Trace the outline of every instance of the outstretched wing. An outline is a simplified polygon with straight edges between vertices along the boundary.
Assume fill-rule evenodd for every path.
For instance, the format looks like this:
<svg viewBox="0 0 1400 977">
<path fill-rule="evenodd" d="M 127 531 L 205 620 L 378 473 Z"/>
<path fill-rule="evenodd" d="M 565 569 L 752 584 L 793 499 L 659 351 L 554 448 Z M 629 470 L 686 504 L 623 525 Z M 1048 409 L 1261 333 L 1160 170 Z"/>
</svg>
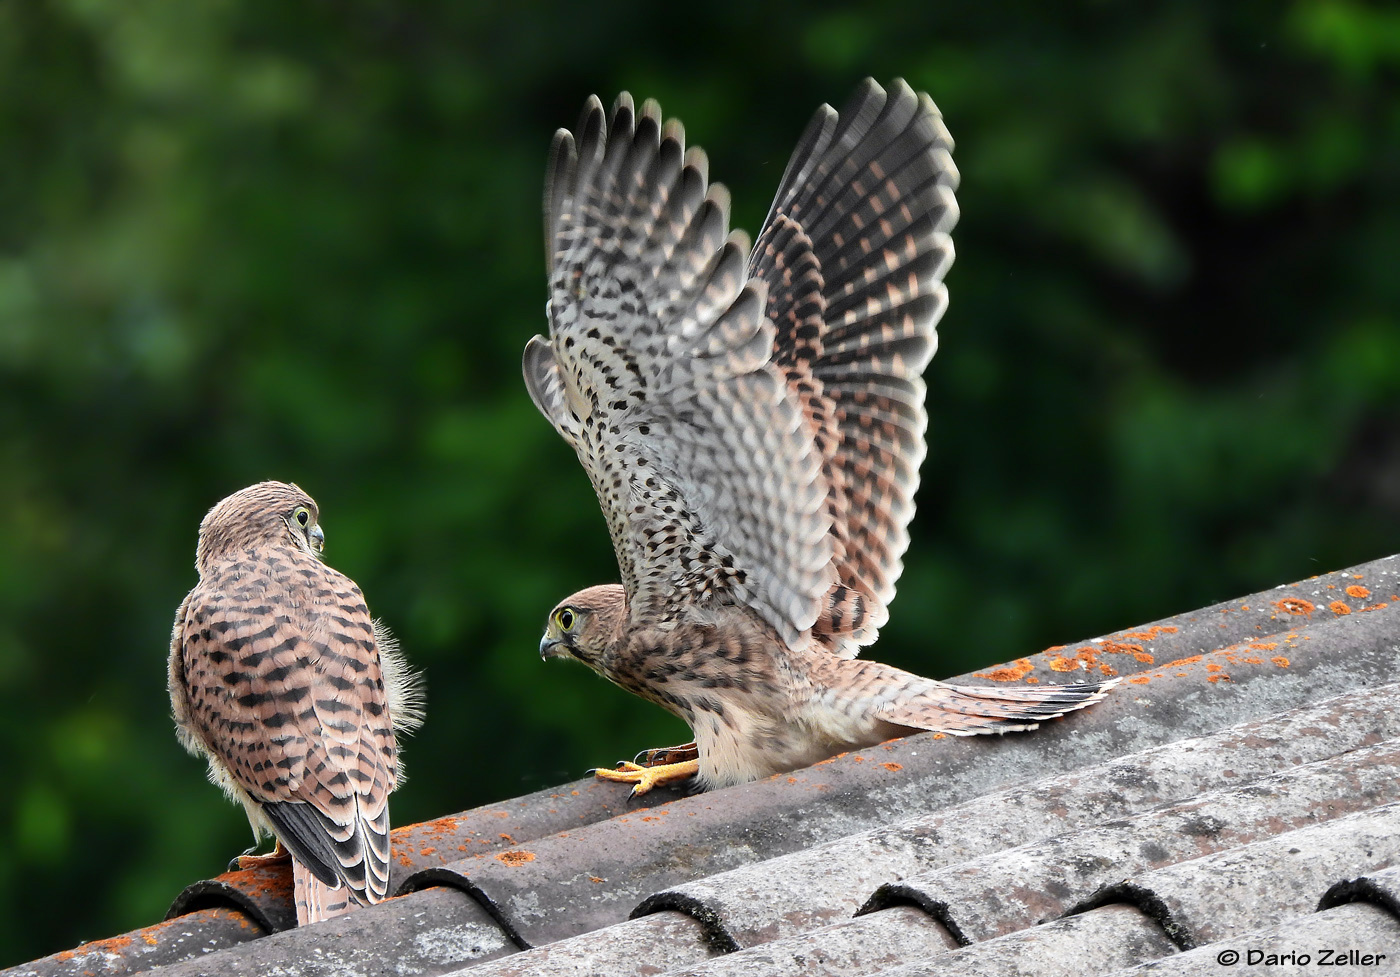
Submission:
<svg viewBox="0 0 1400 977">
<path fill-rule="evenodd" d="M 544 195 L 550 290 L 550 339 L 532 339 L 524 356 L 525 379 L 535 403 L 576 451 L 597 492 L 609 526 L 634 621 L 665 621 L 696 602 L 715 601 L 751 606 L 791 642 L 812 627 L 835 579 L 827 486 L 806 417 L 773 359 L 775 330 L 764 310 L 767 284 L 747 277 L 748 241 L 740 232 L 728 233 L 728 194 L 721 185 L 708 185 L 706 156 L 699 149 L 685 150 L 683 130 L 674 120 L 662 124 L 659 106 L 649 100 L 638 115 L 628 94 L 620 96 L 608 121 L 596 97 L 587 104 L 577 141 L 564 129 L 555 136 Z"/>
<path fill-rule="evenodd" d="M 323 563 L 304 566 L 274 558 L 263 561 L 235 561 L 191 591 L 176 627 L 172 680 L 181 682 L 193 730 L 233 784 L 257 802 L 284 844 L 321 882 L 333 887 L 344 882 L 359 903 L 377 901 L 387 893 L 389 847 L 388 797 L 398 781 L 397 753 L 372 621 L 357 585 Z"/>
<path fill-rule="evenodd" d="M 887 91 L 867 78 L 839 114 L 827 105 L 818 110 L 794 151 L 750 262 L 751 279 L 767 284 L 768 314 L 777 326 L 774 360 L 800 403 L 821 458 L 837 579 L 825 597 L 812 635 L 843 658 L 875 640 L 900 575 L 925 447 L 924 383 L 919 376 L 936 348 L 935 327 L 948 302 L 943 278 L 954 257 L 949 233 L 959 217 L 954 195 L 959 177 L 951 158 L 952 141 L 932 100 L 897 79 Z"/>
</svg>

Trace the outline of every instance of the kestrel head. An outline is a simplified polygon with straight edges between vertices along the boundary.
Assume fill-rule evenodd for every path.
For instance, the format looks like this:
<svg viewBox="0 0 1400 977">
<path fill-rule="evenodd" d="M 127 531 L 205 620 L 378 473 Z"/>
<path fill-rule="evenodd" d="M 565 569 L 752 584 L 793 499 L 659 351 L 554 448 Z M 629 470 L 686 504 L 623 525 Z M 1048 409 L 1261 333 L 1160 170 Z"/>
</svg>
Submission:
<svg viewBox="0 0 1400 977">
<path fill-rule="evenodd" d="M 556 606 L 549 616 L 545 632 L 540 644 L 540 656 L 546 659 L 551 657 L 574 658 L 596 669 L 624 629 L 627 621 L 627 604 L 622 585 L 610 584 L 587 588 L 571 596 Z"/>
<path fill-rule="evenodd" d="M 232 494 L 214 506 L 201 522 L 197 552 L 197 566 L 202 568 L 222 556 L 250 547 L 271 543 L 291 544 L 319 559 L 324 546 L 324 534 L 318 523 L 318 509 L 315 501 L 295 484 L 267 481 L 256 484 Z"/>
</svg>

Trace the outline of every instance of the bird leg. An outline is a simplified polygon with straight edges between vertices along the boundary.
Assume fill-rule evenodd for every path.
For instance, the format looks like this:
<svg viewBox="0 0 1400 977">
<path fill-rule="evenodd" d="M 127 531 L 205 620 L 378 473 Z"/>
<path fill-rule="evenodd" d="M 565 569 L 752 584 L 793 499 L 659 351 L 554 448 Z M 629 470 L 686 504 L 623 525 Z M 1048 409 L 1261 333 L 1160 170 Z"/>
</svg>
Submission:
<svg viewBox="0 0 1400 977">
<path fill-rule="evenodd" d="M 254 848 L 232 860 L 229 867 L 230 871 L 238 871 L 273 866 L 290 861 L 291 855 L 278 839 L 272 852 L 265 854 L 253 854 Z"/>
<path fill-rule="evenodd" d="M 627 761 L 620 761 L 616 770 L 609 770 L 600 768 L 593 771 L 596 778 L 609 781 L 634 784 L 629 796 L 633 798 L 643 795 L 656 787 L 690 779 L 699 773 L 698 758 L 680 762 L 647 766 Z"/>
<path fill-rule="evenodd" d="M 651 767 L 679 763 L 698 759 L 698 745 L 693 741 L 686 744 L 671 747 L 647 749 L 637 754 L 634 758 L 633 763 L 645 767 Z"/>
</svg>

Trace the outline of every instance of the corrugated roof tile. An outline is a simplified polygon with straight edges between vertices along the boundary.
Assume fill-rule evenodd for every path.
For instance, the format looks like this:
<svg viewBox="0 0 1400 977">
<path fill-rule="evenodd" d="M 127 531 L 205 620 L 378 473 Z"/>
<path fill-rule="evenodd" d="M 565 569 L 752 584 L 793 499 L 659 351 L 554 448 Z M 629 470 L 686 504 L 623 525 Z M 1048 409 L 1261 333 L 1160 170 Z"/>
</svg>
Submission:
<svg viewBox="0 0 1400 977">
<path fill-rule="evenodd" d="M 1129 903 L 1158 921 L 1178 946 L 1188 949 L 1271 926 L 1311 911 L 1337 881 L 1390 867 L 1400 861 L 1400 805 L 1390 804 L 1163 868 L 1107 886 L 1069 912 L 1076 913 L 1112 903 Z"/>
<path fill-rule="evenodd" d="M 344 977 L 351 974 L 384 974 L 387 960 L 392 959 L 395 971 L 405 974 L 435 974 L 473 962 L 516 952 L 517 948 L 477 902 L 455 888 L 431 888 L 407 897 L 396 898 L 308 927 L 287 930 L 219 953 L 174 964 L 160 971 L 161 977 L 245 977 L 252 974 L 276 974 L 280 977 Z"/>
<path fill-rule="evenodd" d="M 667 973 L 669 977 L 784 977 L 797 973 L 819 977 L 868 974 L 913 961 L 926 959 L 958 946 L 956 940 L 936 921 L 914 906 L 899 906 L 877 913 L 843 921 L 814 931 L 769 942 L 717 958 L 705 964 Z"/>
<path fill-rule="evenodd" d="M 420 873 L 471 853 L 503 854 L 546 836 L 559 834 L 622 814 L 635 814 L 648 806 L 661 805 L 685 795 L 678 788 L 662 789 L 629 804 L 625 791 L 618 791 L 615 786 L 587 779 L 392 831 L 391 891 L 402 891 L 405 880 L 416 875 L 413 888 L 422 888 L 426 881 Z M 172 918 L 203 908 L 228 907 L 244 911 L 270 933 L 295 927 L 295 912 L 291 898 L 291 871 L 287 863 L 225 874 L 191 884 L 176 897 L 166 916 Z"/>
<path fill-rule="evenodd" d="M 587 975 L 655 975 L 710 959 L 727 951 L 709 941 L 702 926 L 692 917 L 672 911 L 617 924 L 478 966 L 451 972 L 474 977 L 583 977 Z"/>
<path fill-rule="evenodd" d="M 1111 977 L 1224 977 L 1229 974 L 1310 975 L 1325 973 L 1378 975 L 1400 973 L 1400 918 L 1377 906 L 1360 903 L 1290 919 L 1279 925 L 1115 972 Z"/>
<path fill-rule="evenodd" d="M 923 907 L 965 943 L 991 939 L 1062 915 L 1074 904 L 1090 897 L 1101 887 L 1124 876 L 1243 846 L 1268 836 L 1400 801 L 1400 740 L 1391 740 L 1227 789 L 1210 791 L 1193 799 L 1105 824 L 1073 830 L 1039 842 L 997 852 L 881 888 L 868 904 L 873 910 L 906 901 Z M 1400 710 L 1400 696 L 1389 707 Z"/>
<path fill-rule="evenodd" d="M 881 977 L 986 977 L 991 974 L 1030 975 L 1037 977 L 1086 977 L 1160 958 L 1177 950 L 1159 926 L 1133 907 L 1118 905 L 1071 917 L 881 972 Z"/>
<path fill-rule="evenodd" d="M 749 947 L 853 915 L 879 885 L 992 852 L 1030 842 L 1196 794 L 1222 782 L 1236 784 L 1262 777 L 1291 764 L 1315 761 L 1379 741 L 1400 738 L 1400 684 L 1354 692 L 1319 704 L 1035 782 L 989 794 L 934 814 L 912 818 L 660 892 L 644 901 L 636 912 L 700 905 L 723 930 L 721 939 Z"/>
<path fill-rule="evenodd" d="M 266 934 L 265 930 L 242 912 L 226 908 L 200 910 L 135 932 L 89 943 L 4 971 L 5 977 L 52 977 L 56 975 L 87 974 L 108 977 L 142 971 L 250 942 Z"/>
</svg>

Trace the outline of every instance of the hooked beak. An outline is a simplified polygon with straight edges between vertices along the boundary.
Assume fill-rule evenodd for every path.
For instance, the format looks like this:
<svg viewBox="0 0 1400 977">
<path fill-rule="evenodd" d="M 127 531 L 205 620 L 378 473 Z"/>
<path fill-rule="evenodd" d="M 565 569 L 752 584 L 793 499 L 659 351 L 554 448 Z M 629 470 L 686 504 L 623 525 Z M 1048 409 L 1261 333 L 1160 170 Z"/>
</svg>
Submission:
<svg viewBox="0 0 1400 977">
<path fill-rule="evenodd" d="M 308 532 L 309 539 L 317 552 L 323 552 L 325 543 L 324 533 L 319 524 L 314 524 Z"/>
<path fill-rule="evenodd" d="M 542 638 L 539 647 L 540 655 L 542 660 L 547 660 L 551 658 L 563 658 L 568 657 L 563 640 L 551 637 L 547 632 Z"/>
</svg>

